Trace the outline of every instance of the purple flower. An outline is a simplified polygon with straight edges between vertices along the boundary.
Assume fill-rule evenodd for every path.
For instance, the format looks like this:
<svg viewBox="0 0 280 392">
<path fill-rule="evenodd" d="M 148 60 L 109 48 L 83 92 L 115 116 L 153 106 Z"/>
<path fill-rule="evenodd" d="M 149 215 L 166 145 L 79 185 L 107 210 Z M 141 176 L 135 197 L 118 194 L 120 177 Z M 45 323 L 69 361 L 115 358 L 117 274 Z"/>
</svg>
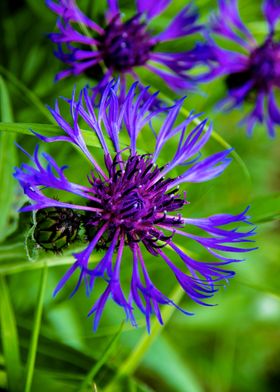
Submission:
<svg viewBox="0 0 280 392">
<path fill-rule="evenodd" d="M 251 135 L 256 122 L 265 125 L 270 136 L 275 136 L 274 126 L 280 124 L 280 112 L 275 100 L 275 92 L 280 86 L 280 42 L 275 35 L 275 24 L 280 16 L 280 4 L 279 0 L 265 0 L 263 3 L 263 9 L 268 25 L 268 31 L 267 36 L 261 44 L 258 43 L 244 24 L 241 19 L 238 11 L 237 0 L 219 0 L 219 14 L 213 16 L 210 30 L 212 34 L 216 34 L 240 46 L 240 51 L 236 49 L 228 50 L 221 47 L 209 36 L 207 49 L 208 55 L 208 61 L 211 70 L 201 77 L 200 80 L 208 80 L 225 75 L 225 83 L 228 90 L 228 96 L 221 102 L 221 106 L 229 110 L 240 106 L 247 102 L 253 105 L 252 109 L 241 122 L 246 125 L 248 134 Z"/>
<path fill-rule="evenodd" d="M 157 74 L 172 90 L 185 89 L 193 86 L 192 78 L 187 73 L 200 58 L 200 48 L 178 53 L 170 52 L 162 52 L 157 48 L 158 44 L 184 37 L 199 31 L 201 27 L 196 24 L 198 16 L 190 4 L 184 7 L 164 31 L 156 35 L 148 28 L 151 21 L 164 11 L 171 2 L 170 0 L 149 1 L 145 0 L 136 0 L 136 15 L 124 21 L 117 0 L 108 0 L 108 8 L 105 20 L 105 25 L 102 27 L 87 17 L 77 6 L 75 0 L 60 0 L 56 2 L 51 0 L 46 0 L 48 7 L 59 16 L 57 24 L 59 32 L 50 34 L 51 40 L 58 45 L 56 56 L 69 66 L 55 77 L 59 79 L 72 75 L 77 75 L 84 72 L 97 78 L 102 66 L 104 73 L 97 87 L 101 90 L 115 73 L 119 75 L 124 95 L 126 87 L 126 78 L 129 74 L 135 80 L 139 80 L 138 68 L 143 67 L 151 72 Z"/>
<path fill-rule="evenodd" d="M 75 271 L 79 271 L 79 278 L 74 293 L 84 280 L 88 292 L 93 290 L 96 280 L 102 278 L 106 287 L 89 314 L 95 313 L 94 329 L 97 328 L 104 306 L 109 298 L 122 307 L 131 323 L 136 326 L 134 312 L 137 307 L 145 316 L 148 330 L 152 313 L 162 323 L 160 305 L 173 305 L 187 314 L 192 314 L 182 309 L 158 289 L 151 279 L 144 259 L 150 254 L 158 260 L 158 274 L 161 268 L 160 264 L 167 264 L 171 272 L 190 298 L 200 304 L 206 304 L 205 300 L 211 297 L 222 283 L 233 276 L 234 272 L 226 269 L 227 264 L 241 260 L 231 257 L 228 252 L 243 253 L 251 249 L 240 245 L 251 241 L 255 228 L 243 231 L 233 227 L 240 223 L 243 227 L 248 221 L 247 210 L 237 215 L 225 214 L 196 219 L 188 215 L 188 203 L 184 192 L 179 192 L 179 185 L 207 181 L 221 174 L 231 161 L 228 157 L 230 150 L 223 151 L 202 159 L 200 151 L 211 136 L 211 125 L 206 130 L 206 119 L 191 130 L 191 124 L 197 117 L 194 113 L 179 123 L 178 114 L 183 103 L 183 98 L 168 108 L 151 110 L 158 94 L 150 95 L 149 100 L 145 99 L 147 88 L 136 94 L 137 82 L 131 87 L 123 102 L 118 99 L 119 82 L 111 81 L 106 87 L 98 104 L 93 103 L 91 90 L 84 88 L 77 101 L 74 94 L 68 102 L 70 107 L 71 125 L 61 116 L 58 105 L 51 112 L 64 134 L 52 137 L 36 135 L 45 142 L 63 141 L 74 144 L 92 164 L 92 171 L 82 185 L 69 181 L 65 174 L 66 166 L 59 167 L 53 158 L 45 153 L 40 159 L 37 147 L 33 157 L 28 155 L 33 164 L 23 164 L 14 174 L 31 202 L 20 211 L 35 211 L 49 207 L 66 208 L 79 211 L 88 243 L 83 251 L 74 254 L 75 261 L 56 287 L 55 294 L 62 288 Z M 104 164 L 98 163 L 87 148 L 78 122 L 81 118 L 97 137 L 104 153 Z M 192 240 L 205 250 L 208 257 L 202 261 L 195 260 L 180 245 L 180 238 L 187 247 Z M 131 264 L 132 270 L 129 294 L 125 296 L 120 279 L 122 263 Z M 76 195 L 81 202 L 71 203 L 54 198 L 58 189 Z M 137 148 L 139 135 L 149 139 L 153 151 L 145 154 Z M 162 151 L 170 141 L 174 149 L 169 162 L 163 163 Z M 93 250 L 103 250 L 99 261 L 94 268 L 88 263 Z M 129 140 L 127 148 L 123 142 Z"/>
</svg>

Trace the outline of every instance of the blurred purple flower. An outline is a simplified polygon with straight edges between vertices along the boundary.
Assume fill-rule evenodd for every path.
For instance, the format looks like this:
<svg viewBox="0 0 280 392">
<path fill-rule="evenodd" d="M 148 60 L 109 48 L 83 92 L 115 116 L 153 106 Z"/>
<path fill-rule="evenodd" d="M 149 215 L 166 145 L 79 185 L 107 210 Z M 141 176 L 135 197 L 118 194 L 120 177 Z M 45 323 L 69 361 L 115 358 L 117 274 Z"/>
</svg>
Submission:
<svg viewBox="0 0 280 392">
<path fill-rule="evenodd" d="M 205 47 L 205 51 L 208 52 L 208 62 L 211 70 L 198 79 L 201 81 L 210 80 L 225 75 L 226 77 L 225 81 L 228 91 L 228 95 L 219 105 L 228 110 L 241 106 L 246 102 L 253 104 L 252 110 L 245 116 L 241 123 L 246 125 L 248 134 L 251 135 L 254 127 L 256 123 L 265 124 L 270 137 L 275 135 L 275 125 L 280 125 L 280 112 L 275 100 L 275 90 L 279 90 L 280 84 L 280 41 L 275 35 L 275 25 L 280 16 L 280 0 L 265 0 L 263 3 L 263 9 L 268 27 L 268 32 L 264 41 L 259 45 L 255 39 L 241 20 L 238 10 L 237 0 L 219 0 L 219 14 L 213 15 L 212 22 L 210 26 L 210 36 L 207 37 L 208 43 Z M 240 46 L 240 51 L 233 49 L 227 50 L 218 45 L 212 37 L 211 34 L 216 34 Z"/>
<path fill-rule="evenodd" d="M 157 75 L 172 89 L 179 90 L 193 87 L 193 82 L 188 72 L 200 58 L 200 48 L 177 53 L 169 52 L 161 52 L 156 49 L 158 44 L 184 37 L 199 31 L 201 27 L 196 24 L 198 16 L 190 4 L 184 7 L 164 31 L 154 36 L 148 27 L 151 20 L 160 15 L 171 2 L 171 0 L 148 1 L 144 0 L 136 0 L 136 14 L 124 22 L 117 0 L 108 0 L 108 9 L 106 13 L 105 26 L 102 27 L 86 16 L 78 7 L 75 0 L 60 0 L 56 1 L 46 0 L 48 7 L 59 16 L 57 24 L 59 32 L 50 34 L 51 40 L 59 46 L 55 54 L 62 61 L 69 66 L 55 77 L 59 79 L 72 75 L 77 75 L 84 72 L 94 75 L 98 78 L 98 66 L 103 65 L 104 74 L 97 87 L 100 91 L 108 82 L 113 74 L 117 73 L 120 77 L 123 95 L 125 95 L 126 83 L 126 78 L 129 74 L 135 80 L 139 79 L 137 67 L 142 67 Z"/>
<path fill-rule="evenodd" d="M 230 162 L 228 155 L 230 150 L 223 151 L 202 159 L 200 151 L 210 138 L 211 126 L 205 129 L 206 120 L 202 121 L 193 129 L 189 129 L 197 115 L 191 113 L 183 122 L 178 122 L 178 115 L 183 102 L 183 98 L 168 108 L 151 110 L 158 94 L 150 95 L 149 100 L 145 98 L 148 88 L 136 95 L 137 82 L 131 87 L 123 102 L 118 99 L 119 82 L 112 81 L 106 87 L 98 104 L 94 105 L 89 88 L 83 89 L 77 101 L 74 93 L 69 103 L 72 120 L 71 126 L 61 115 L 57 104 L 51 113 L 65 134 L 59 136 L 47 137 L 36 134 L 44 142 L 70 142 L 80 149 L 92 164 L 92 171 L 88 177 L 87 185 L 79 185 L 68 180 L 64 173 L 66 166 L 60 167 L 50 155 L 43 153 L 43 160 L 48 164 L 44 166 L 36 148 L 33 158 L 27 153 L 33 165 L 25 164 L 16 169 L 15 176 L 32 203 L 22 208 L 22 211 L 35 211 L 49 207 L 77 209 L 82 217 L 88 244 L 83 251 L 74 254 L 75 262 L 58 284 L 55 293 L 59 291 L 77 269 L 80 273 L 75 292 L 83 280 L 89 293 L 98 277 L 105 281 L 105 289 L 89 313 L 95 313 L 94 329 L 97 328 L 104 307 L 109 297 L 125 310 L 128 319 L 135 325 L 134 311 L 137 307 L 145 316 L 148 330 L 150 329 L 150 318 L 153 313 L 162 324 L 159 304 L 172 305 L 189 315 L 158 289 L 150 278 L 144 259 L 150 254 L 168 266 L 188 296 L 198 304 L 205 304 L 204 300 L 212 296 L 219 286 L 233 276 L 235 272 L 225 269 L 226 265 L 240 260 L 230 257 L 227 252 L 243 253 L 252 250 L 239 244 L 250 242 L 255 228 L 243 231 L 231 227 L 239 223 L 243 226 L 248 222 L 247 210 L 237 215 L 223 214 L 198 219 L 182 216 L 183 208 L 188 205 L 185 194 L 179 192 L 179 184 L 202 182 L 210 180 L 221 174 Z M 78 123 L 80 117 L 97 137 L 104 153 L 104 164 L 100 166 L 87 147 Z M 188 241 L 194 241 L 209 253 L 206 261 L 197 261 L 183 250 L 177 242 L 181 237 L 188 249 Z M 131 262 L 132 272 L 129 295 L 125 296 L 120 279 L 121 264 Z M 46 189 L 55 191 L 60 190 L 77 195 L 81 201 L 75 204 L 58 200 L 45 194 Z M 145 154 L 137 149 L 139 135 L 149 137 L 150 132 L 150 147 L 153 143 L 152 152 Z M 94 249 L 105 251 L 94 268 L 90 268 L 89 260 Z M 170 161 L 159 165 L 163 160 L 162 151 L 170 141 Z M 130 144 L 124 149 L 123 143 L 128 138 Z"/>
</svg>

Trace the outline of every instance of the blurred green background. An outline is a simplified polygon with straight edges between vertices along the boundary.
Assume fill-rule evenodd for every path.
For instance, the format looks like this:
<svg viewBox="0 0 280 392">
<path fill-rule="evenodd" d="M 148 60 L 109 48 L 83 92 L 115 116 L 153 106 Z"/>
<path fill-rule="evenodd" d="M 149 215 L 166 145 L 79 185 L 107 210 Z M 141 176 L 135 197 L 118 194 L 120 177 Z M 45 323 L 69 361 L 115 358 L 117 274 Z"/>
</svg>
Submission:
<svg viewBox="0 0 280 392">
<path fill-rule="evenodd" d="M 248 138 L 238 123 L 246 108 L 227 114 L 220 113 L 213 106 L 224 93 L 224 85 L 222 80 L 203 86 L 198 93 L 188 92 L 185 109 L 201 111 L 213 121 L 215 130 L 221 137 L 211 139 L 204 152 L 220 151 L 225 142 L 234 147 L 241 160 L 235 159 L 222 176 L 206 184 L 191 184 L 187 186 L 190 216 L 201 217 L 224 212 L 241 212 L 247 205 L 251 205 L 250 215 L 257 226 L 257 250 L 248 254 L 246 262 L 233 265 L 238 275 L 209 302 L 218 306 L 203 307 L 190 303 L 165 271 L 158 267 L 153 259 L 146 258 L 147 265 L 165 291 L 180 301 L 180 305 L 196 313 L 194 317 L 188 317 L 168 307 L 163 311 L 165 322 L 163 327 L 153 324 L 151 335 L 147 334 L 143 317 L 139 316 L 139 328 L 135 329 L 123 321 L 123 312 L 112 301 L 108 303 L 97 333 L 92 332 L 92 319 L 85 317 L 98 295 L 94 292 L 88 299 L 82 287 L 72 300 L 68 298 L 75 283 L 76 276 L 55 299 L 51 295 L 59 279 L 73 261 L 73 247 L 66 250 L 62 255 L 40 252 L 32 262 L 26 256 L 26 247 L 32 252 L 26 238 L 32 218 L 27 214 L 18 215 L 17 209 L 26 201 L 12 175 L 14 166 L 27 159 L 15 146 L 15 140 L 31 153 L 37 141 L 29 132 L 30 124 L 38 123 L 37 132 L 50 129 L 51 120 L 44 104 L 53 105 L 57 96 L 70 96 L 74 84 L 79 88 L 95 82 L 83 76 L 53 83 L 54 75 L 62 66 L 52 54 L 54 48 L 45 35 L 54 30 L 56 18 L 45 6 L 42 0 L 3 1 L 0 6 L 0 113 L 1 119 L 0 132 L 0 318 L 1 334 L 0 357 L 0 390 L 19 391 L 78 391 L 237 392 L 257 392 L 278 391 L 280 383 L 280 289 L 279 285 L 280 263 L 279 231 L 280 201 L 280 153 L 279 136 L 272 141 L 261 126 L 257 127 L 252 138 Z M 41 151 L 50 151 L 60 164 L 68 163 L 70 177 L 76 179 L 90 170 L 85 160 L 69 146 L 53 145 L 47 146 L 42 143 Z M 261 43 L 266 33 L 266 25 L 261 13 L 261 1 L 239 0 L 241 15 Z M 153 22 L 153 30 L 160 31 L 185 4 L 184 0 L 174 0 L 165 13 Z M 78 3 L 92 16 L 97 17 L 105 10 L 105 1 L 84 0 Z M 203 24 L 218 3 L 210 0 L 196 0 Z M 144 81 L 172 98 L 177 98 L 156 77 L 143 73 Z M 199 35 L 172 45 L 172 50 L 191 47 Z M 134 1 L 121 2 L 124 13 L 133 13 Z M 194 244 L 187 242 L 183 245 L 191 252 L 196 252 Z M 125 280 L 129 282 L 129 267 L 124 262 Z M 97 254 L 92 258 L 95 263 L 101 255 Z M 143 142 L 143 149 L 153 148 Z M 203 252 L 196 257 L 203 259 Z"/>
</svg>

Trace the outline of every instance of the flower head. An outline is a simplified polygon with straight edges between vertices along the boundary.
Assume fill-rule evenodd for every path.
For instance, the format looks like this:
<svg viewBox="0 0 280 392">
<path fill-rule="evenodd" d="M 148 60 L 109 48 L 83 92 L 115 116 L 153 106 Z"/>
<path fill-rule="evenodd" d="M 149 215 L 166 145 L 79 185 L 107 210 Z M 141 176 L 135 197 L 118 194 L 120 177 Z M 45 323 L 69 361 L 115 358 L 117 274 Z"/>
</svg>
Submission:
<svg viewBox="0 0 280 392">
<path fill-rule="evenodd" d="M 172 2 L 168 0 L 153 1 L 141 0 L 136 1 L 136 14 L 127 20 L 123 19 L 117 0 L 108 0 L 108 9 L 106 14 L 105 23 L 102 27 L 86 16 L 78 7 L 74 0 L 46 0 L 48 7 L 60 17 L 57 24 L 59 32 L 50 34 L 51 40 L 59 46 L 55 55 L 69 67 L 57 75 L 57 80 L 72 75 L 77 75 L 83 72 L 96 76 L 97 72 L 97 66 L 102 65 L 104 70 L 104 74 L 97 87 L 101 90 L 114 73 L 120 74 L 122 87 L 125 93 L 126 76 L 130 75 L 138 81 L 138 67 L 143 67 L 156 74 L 170 87 L 177 90 L 191 87 L 193 83 L 187 71 L 191 69 L 196 61 L 199 61 L 200 53 L 199 48 L 183 52 L 161 52 L 157 50 L 158 44 L 187 36 L 202 29 L 196 23 L 198 15 L 192 8 L 191 4 L 187 5 L 174 19 L 164 31 L 154 36 L 149 28 L 150 21 L 158 16 Z"/>
<path fill-rule="evenodd" d="M 110 297 L 125 310 L 128 319 L 135 325 L 134 311 L 137 307 L 145 316 L 148 329 L 150 328 L 150 318 L 153 313 L 162 324 L 160 305 L 167 304 L 179 307 L 156 287 L 151 278 L 144 260 L 149 254 L 168 266 L 175 277 L 190 298 L 201 304 L 214 294 L 221 282 L 233 276 L 235 272 L 225 269 L 226 265 L 239 259 L 227 256 L 227 252 L 241 253 L 250 250 L 239 243 L 248 242 L 255 230 L 241 231 L 232 228 L 232 224 L 249 223 L 245 211 L 238 215 L 223 214 L 197 219 L 188 216 L 188 202 L 184 193 L 180 191 L 179 185 L 207 181 L 221 174 L 230 162 L 228 155 L 230 150 L 220 152 L 202 159 L 200 151 L 211 135 L 211 125 L 206 130 L 206 120 L 199 122 L 196 115 L 192 113 L 185 120 L 178 122 L 178 114 L 183 103 L 183 98 L 169 108 L 153 109 L 157 94 L 150 95 L 149 100 L 143 99 L 146 91 L 136 94 L 137 82 L 133 85 L 122 102 L 118 97 L 118 83 L 112 81 L 106 87 L 97 106 L 93 102 L 89 88 L 84 88 L 77 101 L 74 94 L 68 102 L 72 119 L 71 125 L 61 116 L 58 105 L 51 112 L 65 134 L 52 137 L 36 136 L 47 142 L 70 142 L 79 148 L 92 165 L 92 171 L 88 176 L 86 185 L 77 184 L 68 180 L 65 174 L 65 166 L 59 167 L 51 156 L 44 153 L 41 160 L 37 149 L 31 159 L 33 165 L 25 164 L 16 169 L 15 176 L 31 201 L 30 205 L 23 207 L 21 211 L 42 210 L 54 207 L 56 212 L 61 208 L 76 211 L 81 218 L 88 244 L 83 251 L 74 254 L 75 262 L 57 286 L 55 293 L 59 291 L 77 269 L 80 273 L 76 290 L 84 279 L 88 291 L 93 290 L 96 279 L 103 279 L 106 288 L 89 313 L 95 313 L 94 327 L 97 328 L 105 304 Z M 104 152 L 104 163 L 98 163 L 87 148 L 78 122 L 79 118 L 83 120 L 97 137 Z M 208 260 L 198 261 L 186 253 L 177 242 L 182 238 L 185 242 L 194 241 L 208 252 Z M 125 295 L 120 278 L 120 271 L 124 263 L 130 263 L 132 270 L 129 294 Z M 77 195 L 81 202 L 71 203 L 50 197 L 50 190 L 61 190 Z M 137 149 L 139 135 L 148 132 L 155 148 L 148 154 Z M 162 163 L 162 150 L 168 142 L 174 146 L 172 139 L 176 140 L 174 152 L 169 162 Z M 89 261 L 94 250 L 102 251 L 99 261 L 93 269 Z M 194 119 L 199 124 L 193 129 L 189 129 Z M 199 232 L 194 235 L 190 229 L 194 226 Z M 129 138 L 127 147 L 122 143 Z M 158 131 L 154 128 L 162 121 Z M 48 188 L 48 197 L 44 192 Z"/>
<path fill-rule="evenodd" d="M 219 14 L 213 16 L 210 31 L 212 34 L 216 34 L 240 46 L 240 51 L 234 49 L 228 50 L 221 47 L 210 37 L 208 37 L 208 48 L 210 71 L 200 79 L 203 80 L 208 80 L 225 75 L 225 83 L 228 90 L 228 96 L 220 103 L 229 110 L 248 102 L 252 104 L 252 109 L 242 121 L 246 125 L 249 136 L 251 134 L 256 123 L 265 124 L 270 136 L 274 136 L 275 132 L 274 127 L 280 124 L 280 112 L 275 100 L 275 90 L 279 89 L 280 85 L 280 42 L 275 33 L 275 24 L 280 16 L 280 2 L 277 0 L 265 0 L 263 3 L 263 9 L 268 25 L 268 32 L 266 37 L 263 42 L 259 44 L 244 24 L 241 19 L 238 11 L 237 0 L 219 0 Z"/>
</svg>

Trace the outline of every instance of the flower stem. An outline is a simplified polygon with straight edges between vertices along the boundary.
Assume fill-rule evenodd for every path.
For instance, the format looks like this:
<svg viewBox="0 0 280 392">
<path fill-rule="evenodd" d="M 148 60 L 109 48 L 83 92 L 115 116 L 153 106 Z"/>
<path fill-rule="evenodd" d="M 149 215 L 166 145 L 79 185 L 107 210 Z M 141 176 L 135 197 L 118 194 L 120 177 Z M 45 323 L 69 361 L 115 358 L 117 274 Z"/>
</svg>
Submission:
<svg viewBox="0 0 280 392">
<path fill-rule="evenodd" d="M 42 316 L 45 288 L 46 290 L 47 276 L 48 269 L 46 265 L 45 266 L 41 273 L 41 278 L 40 282 L 38 299 L 36 313 L 35 312 L 33 332 L 31 339 L 26 368 L 26 380 L 24 390 L 25 392 L 29 392 L 31 389 L 34 371 L 36 357 L 37 347 L 40 329 Z"/>
<path fill-rule="evenodd" d="M 162 313 L 164 324 L 163 326 L 161 325 L 154 319 L 152 323 L 150 336 L 146 331 L 143 333 L 142 337 L 130 356 L 120 367 L 116 375 L 106 387 L 105 386 L 104 392 L 112 392 L 116 390 L 116 384 L 123 378 L 133 374 L 142 360 L 148 350 L 158 335 L 162 332 L 172 316 L 176 308 L 172 306 L 167 306 L 163 309 Z M 180 286 L 176 286 L 172 293 L 170 297 L 177 305 L 185 294 L 183 290 Z"/>
</svg>

